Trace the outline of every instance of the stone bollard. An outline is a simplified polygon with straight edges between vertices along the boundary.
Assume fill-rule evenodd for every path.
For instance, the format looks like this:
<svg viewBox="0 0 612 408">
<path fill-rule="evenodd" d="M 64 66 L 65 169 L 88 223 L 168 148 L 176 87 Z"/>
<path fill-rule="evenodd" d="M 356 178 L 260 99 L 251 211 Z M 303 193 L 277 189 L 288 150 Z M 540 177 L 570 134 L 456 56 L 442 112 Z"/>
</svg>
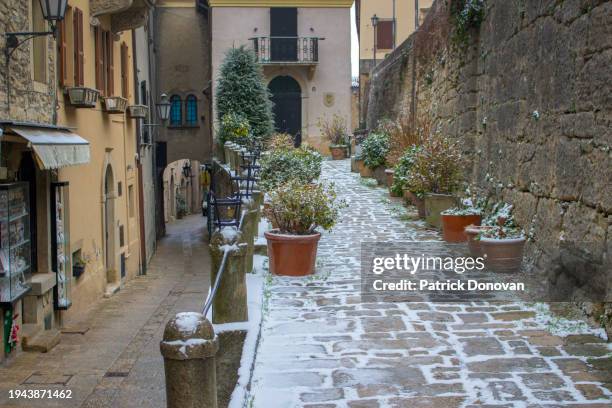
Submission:
<svg viewBox="0 0 612 408">
<path fill-rule="evenodd" d="M 211 285 L 214 285 L 225 250 L 229 251 L 222 279 L 213 302 L 213 309 L 212 322 L 218 324 L 248 321 L 247 291 L 245 269 L 245 265 L 247 250 L 247 244 L 242 242 L 241 233 L 236 230 L 231 233 L 214 232 L 210 242 L 210 247 L 212 264 Z"/>
<path fill-rule="evenodd" d="M 259 211 L 258 212 L 256 223 L 257 226 L 255 230 L 255 234 L 257 237 L 258 231 L 259 233 L 258 228 L 261 218 L 261 213 L 264 200 L 264 194 L 263 192 L 258 190 L 254 190 L 252 193 L 252 199 L 254 203 L 255 208 Z"/>
<path fill-rule="evenodd" d="M 179 313 L 167 323 L 160 346 L 161 353 L 164 359 L 167 404 L 168 408 L 202 407 L 217 408 L 217 393 L 215 356 L 219 348 L 212 324 L 200 313 L 186 312 L 188 313 Z"/>
<path fill-rule="evenodd" d="M 230 165 L 230 149 L 233 144 L 233 143 L 229 141 L 224 144 L 224 160 L 225 164 Z"/>
<path fill-rule="evenodd" d="M 241 228 L 241 242 L 247 244 L 245 263 L 245 273 L 253 273 L 253 260 L 255 239 L 257 234 L 259 210 L 255 201 L 251 199 L 245 215 L 244 214 L 243 224 Z"/>
</svg>

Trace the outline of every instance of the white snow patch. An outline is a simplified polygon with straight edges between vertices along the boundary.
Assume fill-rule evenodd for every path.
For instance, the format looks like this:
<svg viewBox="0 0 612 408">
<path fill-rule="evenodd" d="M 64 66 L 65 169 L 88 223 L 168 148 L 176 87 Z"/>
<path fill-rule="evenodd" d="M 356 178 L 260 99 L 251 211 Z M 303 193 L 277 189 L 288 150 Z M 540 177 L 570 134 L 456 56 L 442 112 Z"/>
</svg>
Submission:
<svg viewBox="0 0 612 408">
<path fill-rule="evenodd" d="M 541 325 L 546 327 L 547 330 L 553 334 L 562 337 L 566 337 L 573 334 L 591 334 L 600 337 L 608 342 L 608 338 L 604 328 L 592 328 L 587 322 L 580 320 L 571 320 L 558 316 L 553 315 L 550 311 L 549 305 L 542 303 L 537 303 L 534 307 L 536 314 L 535 321 Z"/>
<path fill-rule="evenodd" d="M 238 230 L 236 227 L 232 226 L 230 227 L 226 227 L 221 229 L 221 233 L 223 237 L 224 241 L 228 242 L 229 241 L 230 242 L 236 239 L 238 235 Z"/>
<path fill-rule="evenodd" d="M 202 316 L 200 313 L 192 312 L 182 312 L 177 314 L 175 322 L 179 331 L 184 334 L 190 335 L 195 333 Z"/>
<path fill-rule="evenodd" d="M 165 341 L 162 343 L 172 346 L 181 346 L 179 350 L 182 355 L 186 356 L 187 348 L 205 344 L 210 340 L 196 338 L 194 339 L 183 340 Z"/>
</svg>

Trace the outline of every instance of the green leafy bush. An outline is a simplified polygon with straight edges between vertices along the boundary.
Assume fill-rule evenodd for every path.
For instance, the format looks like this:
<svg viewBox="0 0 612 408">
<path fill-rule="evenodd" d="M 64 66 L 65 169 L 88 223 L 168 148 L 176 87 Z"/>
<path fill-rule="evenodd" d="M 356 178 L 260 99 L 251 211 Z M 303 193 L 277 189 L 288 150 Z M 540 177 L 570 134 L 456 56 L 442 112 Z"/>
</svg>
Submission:
<svg viewBox="0 0 612 408">
<path fill-rule="evenodd" d="M 283 184 L 293 180 L 296 180 L 304 184 L 310 183 L 320 176 L 322 163 L 323 159 L 320 153 L 313 149 L 308 147 L 302 147 L 298 148 L 282 148 L 269 152 L 261 158 L 261 169 L 259 186 L 266 191 L 272 190 Z"/>
<path fill-rule="evenodd" d="M 407 185 L 408 177 L 414 165 L 416 153 L 422 148 L 413 144 L 412 146 L 405 150 L 403 154 L 399 159 L 394 169 L 394 173 L 393 184 L 390 190 L 397 195 L 401 196 L 403 194 L 403 190 Z"/>
<path fill-rule="evenodd" d="M 485 0 L 454 0 L 451 10 L 455 25 L 454 39 L 457 44 L 465 46 L 469 39 L 469 33 L 470 29 L 475 29 L 479 28 L 485 16 Z"/>
<path fill-rule="evenodd" d="M 229 112 L 222 117 L 219 132 L 219 140 L 222 145 L 229 141 L 244 145 L 248 144 L 250 131 L 250 124 L 242 115 L 231 112 Z"/>
<path fill-rule="evenodd" d="M 437 134 L 433 134 L 424 141 L 419 150 L 415 154 L 412 169 L 407 178 L 406 186 L 413 192 L 419 195 L 429 192 L 430 193 L 447 194 L 456 191 L 459 187 L 462 180 L 461 174 L 462 156 L 459 148 L 457 142 L 447 137 Z"/>
<path fill-rule="evenodd" d="M 359 158 L 364 161 L 364 163 L 368 168 L 373 169 L 379 166 L 382 166 L 386 164 L 386 157 L 389 152 L 389 138 L 388 134 L 382 133 L 371 133 L 361 144 L 362 151 Z"/>
<path fill-rule="evenodd" d="M 219 122 L 227 113 L 234 113 L 242 116 L 248 121 L 253 137 L 258 140 L 265 140 L 274 130 L 271 96 L 266 84 L 261 67 L 257 62 L 254 52 L 243 47 L 229 49 L 222 64 L 217 85 L 216 102 Z"/>
<path fill-rule="evenodd" d="M 295 179 L 276 188 L 269 193 L 270 197 L 269 205 L 264 211 L 267 218 L 274 221 L 278 226 L 281 233 L 300 235 L 311 235 L 319 227 L 325 230 L 331 230 L 339 218 L 339 212 L 346 204 L 342 201 L 338 202 L 333 185 L 311 184 L 305 184 Z"/>
</svg>

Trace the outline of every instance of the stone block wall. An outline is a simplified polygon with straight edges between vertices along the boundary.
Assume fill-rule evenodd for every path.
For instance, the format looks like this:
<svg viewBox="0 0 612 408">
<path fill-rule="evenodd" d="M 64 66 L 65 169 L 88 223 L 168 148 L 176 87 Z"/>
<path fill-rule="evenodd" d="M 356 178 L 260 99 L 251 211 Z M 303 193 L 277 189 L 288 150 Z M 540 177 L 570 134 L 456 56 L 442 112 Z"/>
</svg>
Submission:
<svg viewBox="0 0 612 408">
<path fill-rule="evenodd" d="M 528 246 L 529 265 L 545 265 L 553 260 L 559 248 L 566 245 L 577 248 L 596 264 L 607 264 L 607 282 L 612 282 L 612 177 L 612 26 L 612 0 L 486 0 L 486 15 L 480 26 L 471 30 L 466 42 L 456 42 L 451 7 L 456 0 L 437 0 L 420 30 L 410 37 L 374 70 L 367 103 L 367 124 L 370 129 L 383 117 L 394 119 L 403 114 L 429 115 L 440 125 L 443 132 L 461 140 L 467 163 L 465 170 L 466 179 L 476 187 L 514 205 L 517 222 L 534 237 Z M 574 277 L 585 282 L 588 289 L 590 276 Z"/>
<path fill-rule="evenodd" d="M 46 83 L 39 83 L 33 81 L 31 48 L 32 50 L 33 40 L 25 41 L 12 55 L 10 66 L 10 113 L 7 103 L 7 96 L 6 67 L 3 51 L 2 56 L 0 74 L 0 119 L 4 120 L 25 121 L 51 124 L 54 120 L 55 108 L 55 53 L 56 43 L 52 36 L 46 37 L 48 46 L 47 53 L 48 64 L 47 68 Z M 0 31 L 5 32 L 16 32 L 31 31 L 30 6 L 32 2 L 28 0 L 16 0 L 14 1 L 0 1 Z M 5 35 L 0 35 L 0 49 L 4 51 L 5 47 Z"/>
</svg>

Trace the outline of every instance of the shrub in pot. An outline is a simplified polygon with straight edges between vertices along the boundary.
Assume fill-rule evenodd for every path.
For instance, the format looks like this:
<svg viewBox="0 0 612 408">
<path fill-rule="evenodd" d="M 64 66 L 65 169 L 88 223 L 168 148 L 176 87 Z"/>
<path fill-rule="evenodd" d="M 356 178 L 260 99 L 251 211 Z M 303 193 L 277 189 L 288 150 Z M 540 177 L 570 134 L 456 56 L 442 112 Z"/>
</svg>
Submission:
<svg viewBox="0 0 612 408">
<path fill-rule="evenodd" d="M 460 171 L 462 158 L 457 142 L 438 134 L 433 134 L 424 141 L 419 150 L 415 152 L 413 165 L 407 179 L 406 185 L 410 191 L 425 192 L 424 196 L 426 216 L 426 221 L 434 227 L 441 228 L 441 212 L 457 205 L 457 198 L 452 194 L 459 186 L 461 179 Z"/>
<path fill-rule="evenodd" d="M 390 188 L 391 194 L 395 196 L 403 196 L 408 200 L 407 203 L 412 204 L 412 199 L 410 196 L 410 190 L 404 195 L 404 190 L 407 186 L 408 177 L 412 169 L 416 152 L 421 148 L 415 145 L 413 145 L 405 150 L 398 160 L 394 168 L 393 182 Z"/>
<path fill-rule="evenodd" d="M 321 234 L 316 229 L 330 230 L 335 224 L 338 218 L 340 209 L 344 206 L 344 202 L 337 202 L 335 192 L 332 185 L 310 184 L 303 184 L 295 179 L 278 187 L 269 193 L 269 205 L 264 211 L 267 217 L 277 225 L 277 229 L 264 233 L 268 243 L 268 251 L 270 270 L 272 274 L 287 276 L 306 276 L 314 273 L 316 256 L 318 244 Z"/>
<path fill-rule="evenodd" d="M 347 158 L 349 138 L 346 121 L 343 117 L 335 113 L 330 120 L 321 118 L 319 119 L 318 126 L 324 139 L 329 142 L 329 147 L 333 160 L 339 160 Z"/>
<path fill-rule="evenodd" d="M 316 179 L 320 176 L 323 157 L 319 153 L 310 147 L 304 146 L 299 148 L 282 148 L 268 152 L 261 158 L 261 163 L 260 180 L 257 185 L 265 191 L 270 191 L 283 184 L 295 179 L 305 184 L 309 183 Z"/>
<path fill-rule="evenodd" d="M 384 167 L 386 163 L 386 157 L 389 151 L 389 135 L 382 133 L 371 133 L 361 144 L 361 153 L 359 159 L 362 159 L 367 170 L 360 172 L 362 176 L 369 176 L 378 175 L 380 179 L 376 179 L 380 184 L 384 184 L 385 180 Z"/>
<path fill-rule="evenodd" d="M 221 118 L 218 136 L 219 142 L 223 145 L 229 141 L 243 146 L 247 144 L 249 140 L 251 129 L 248 120 L 243 116 L 230 111 Z"/>
<path fill-rule="evenodd" d="M 479 241 L 482 254 L 485 259 L 485 265 L 493 271 L 498 272 L 511 273 L 520 271 L 522 263 L 526 237 L 524 231 L 516 225 L 511 214 L 512 206 L 506 204 L 484 221 L 488 224 L 495 222 L 496 225 L 488 225 L 489 228 L 481 230 L 477 238 Z"/>
</svg>

